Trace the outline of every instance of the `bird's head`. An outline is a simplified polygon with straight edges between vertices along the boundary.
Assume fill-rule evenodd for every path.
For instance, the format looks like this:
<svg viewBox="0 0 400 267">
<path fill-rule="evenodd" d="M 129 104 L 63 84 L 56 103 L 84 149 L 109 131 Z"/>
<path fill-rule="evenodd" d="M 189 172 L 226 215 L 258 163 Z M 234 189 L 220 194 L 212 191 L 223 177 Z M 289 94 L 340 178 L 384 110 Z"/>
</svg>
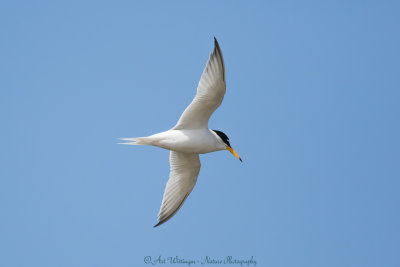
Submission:
<svg viewBox="0 0 400 267">
<path fill-rule="evenodd" d="M 220 138 L 224 145 L 226 150 L 228 150 L 230 152 L 237 158 L 241 161 L 243 161 L 242 160 L 235 150 L 231 147 L 230 142 L 228 136 L 224 133 L 220 131 L 216 130 L 211 130 L 216 133 L 216 135 Z"/>
</svg>

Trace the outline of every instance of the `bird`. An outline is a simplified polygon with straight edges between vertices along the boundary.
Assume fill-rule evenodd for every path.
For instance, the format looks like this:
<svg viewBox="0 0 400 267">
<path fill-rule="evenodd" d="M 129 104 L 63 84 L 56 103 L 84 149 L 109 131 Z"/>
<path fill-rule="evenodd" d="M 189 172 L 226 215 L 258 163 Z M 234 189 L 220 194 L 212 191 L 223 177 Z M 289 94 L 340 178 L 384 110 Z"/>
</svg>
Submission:
<svg viewBox="0 0 400 267">
<path fill-rule="evenodd" d="M 145 137 L 127 138 L 118 138 L 126 142 L 118 144 L 133 145 L 148 145 L 170 150 L 169 160 L 170 164 L 170 172 L 168 181 L 167 181 L 158 217 L 158 223 L 153 227 L 157 227 L 166 222 L 176 214 L 192 191 L 197 181 L 201 165 L 199 155 L 223 150 L 227 150 L 242 162 L 242 159 L 232 147 L 228 137 L 223 131 L 208 129 L 208 121 L 215 110 L 221 105 L 226 91 L 225 68 L 222 52 L 217 40 L 214 36 L 214 48 L 210 55 L 198 85 L 196 94 L 194 98 L 184 111 L 175 126 L 169 130 Z"/>
</svg>

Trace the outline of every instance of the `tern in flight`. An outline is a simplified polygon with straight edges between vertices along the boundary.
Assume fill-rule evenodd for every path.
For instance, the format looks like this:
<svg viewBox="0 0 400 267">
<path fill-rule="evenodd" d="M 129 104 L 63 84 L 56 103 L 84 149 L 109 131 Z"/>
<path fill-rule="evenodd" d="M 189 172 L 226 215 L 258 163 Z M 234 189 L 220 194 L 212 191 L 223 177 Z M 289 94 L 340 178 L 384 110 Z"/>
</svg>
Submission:
<svg viewBox="0 0 400 267">
<path fill-rule="evenodd" d="M 134 145 L 151 145 L 170 150 L 170 175 L 165 190 L 160 210 L 158 216 L 158 222 L 154 227 L 161 225 L 175 215 L 195 186 L 200 169 L 200 163 L 199 154 L 208 153 L 223 150 L 227 150 L 232 153 L 235 157 L 242 161 L 239 156 L 232 147 L 229 139 L 226 134 L 221 131 L 208 129 L 208 120 L 215 110 L 219 107 L 223 100 L 226 89 L 224 61 L 220 47 L 216 39 L 214 37 L 214 49 L 209 58 L 198 85 L 196 95 L 189 106 L 185 110 L 177 123 L 172 129 L 146 137 L 128 138 L 122 138 L 120 139 L 128 142 L 121 144 Z"/>
</svg>

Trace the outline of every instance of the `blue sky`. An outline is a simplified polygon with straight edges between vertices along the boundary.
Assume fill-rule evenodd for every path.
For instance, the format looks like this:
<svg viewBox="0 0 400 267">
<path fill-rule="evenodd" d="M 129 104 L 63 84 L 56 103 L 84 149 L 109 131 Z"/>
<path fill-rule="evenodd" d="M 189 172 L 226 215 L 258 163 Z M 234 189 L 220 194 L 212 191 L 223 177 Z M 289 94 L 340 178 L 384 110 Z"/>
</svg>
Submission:
<svg viewBox="0 0 400 267">
<path fill-rule="evenodd" d="M 400 266 L 399 166 L 400 66 L 399 3 L 393 1 L 191 1 L 8 1 L 0 3 L 0 74 L 1 163 L 0 174 L 0 266 L 67 266 L 151 266 L 144 263 L 145 256 L 196 260 L 199 267 L 206 256 L 218 260 L 230 256 L 244 260 L 253 256 L 259 266 L 281 267 L 320 266 Z M 144 136 L 166 130 L 173 126 L 194 95 L 197 84 L 216 36 L 225 56 L 227 92 L 223 103 L 210 120 L 210 127 L 227 132 L 233 146 L 243 159 L 243 164 L 226 151 L 201 156 L 202 167 L 196 187 L 178 214 L 164 225 L 154 228 L 169 170 L 168 151 L 152 147 L 130 147 L 116 145 L 118 137 Z M 158 265 L 188 266 L 167 263 Z"/>
</svg>

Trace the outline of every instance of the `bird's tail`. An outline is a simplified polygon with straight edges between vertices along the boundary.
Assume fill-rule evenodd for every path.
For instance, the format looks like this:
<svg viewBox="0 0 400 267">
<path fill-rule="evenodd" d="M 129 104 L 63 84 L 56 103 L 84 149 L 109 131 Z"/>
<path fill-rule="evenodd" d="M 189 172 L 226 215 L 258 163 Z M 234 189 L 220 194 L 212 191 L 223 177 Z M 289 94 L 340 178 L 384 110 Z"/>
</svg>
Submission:
<svg viewBox="0 0 400 267">
<path fill-rule="evenodd" d="M 132 145 L 151 145 L 151 139 L 150 141 L 148 137 L 139 137 L 135 138 L 117 138 L 120 140 L 127 141 L 129 142 L 119 143 L 117 144 Z"/>
</svg>

